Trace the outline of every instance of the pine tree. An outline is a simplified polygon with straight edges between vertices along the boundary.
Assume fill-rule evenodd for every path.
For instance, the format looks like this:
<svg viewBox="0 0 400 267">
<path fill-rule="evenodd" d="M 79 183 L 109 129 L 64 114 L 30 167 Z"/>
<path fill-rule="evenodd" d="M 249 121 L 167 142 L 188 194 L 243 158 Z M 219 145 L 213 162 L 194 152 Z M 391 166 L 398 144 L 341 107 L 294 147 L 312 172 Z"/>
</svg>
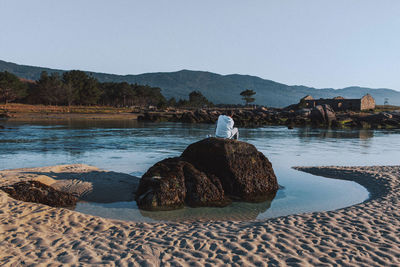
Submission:
<svg viewBox="0 0 400 267">
<path fill-rule="evenodd" d="M 257 93 L 252 90 L 248 89 L 247 89 L 243 91 L 239 94 L 241 95 L 243 100 L 245 101 L 246 105 L 248 105 L 250 103 L 255 101 L 255 98 L 253 97 L 251 97 Z"/>
<path fill-rule="evenodd" d="M 0 100 L 6 104 L 15 100 L 19 98 L 22 98 L 26 96 L 27 92 L 27 85 L 20 81 L 18 77 L 6 71 L 2 72 L 0 72 Z"/>
</svg>

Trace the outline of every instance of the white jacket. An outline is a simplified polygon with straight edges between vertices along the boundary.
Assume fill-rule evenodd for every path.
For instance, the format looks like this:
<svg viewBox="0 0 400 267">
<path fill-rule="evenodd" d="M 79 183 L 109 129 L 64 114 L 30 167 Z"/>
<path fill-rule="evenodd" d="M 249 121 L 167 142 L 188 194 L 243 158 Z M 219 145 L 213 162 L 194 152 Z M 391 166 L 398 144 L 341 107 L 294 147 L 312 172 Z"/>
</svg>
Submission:
<svg viewBox="0 0 400 267">
<path fill-rule="evenodd" d="M 232 134 L 233 126 L 234 126 L 234 122 L 232 118 L 228 116 L 224 115 L 220 115 L 218 118 L 216 130 L 216 137 L 225 138 L 231 138 Z"/>
</svg>

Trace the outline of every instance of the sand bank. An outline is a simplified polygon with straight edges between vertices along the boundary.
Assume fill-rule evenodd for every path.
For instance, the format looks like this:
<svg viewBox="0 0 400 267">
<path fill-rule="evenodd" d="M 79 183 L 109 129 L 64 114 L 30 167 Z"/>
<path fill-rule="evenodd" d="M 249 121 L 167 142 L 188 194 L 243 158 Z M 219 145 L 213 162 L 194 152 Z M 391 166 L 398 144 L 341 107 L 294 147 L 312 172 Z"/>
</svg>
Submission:
<svg viewBox="0 0 400 267">
<path fill-rule="evenodd" d="M 91 113 L 86 114 L 78 113 L 14 113 L 11 118 L 7 119 L 10 121 L 24 121 L 22 122 L 30 121 L 53 120 L 74 120 L 72 119 L 79 120 L 124 120 L 122 119 L 131 120 L 137 120 L 139 115 L 135 113 L 117 113 L 113 114 Z"/>
<path fill-rule="evenodd" d="M 400 266 L 400 229 L 399 194 L 400 166 L 376 167 L 305 167 L 296 169 L 323 176 L 355 181 L 366 187 L 372 193 L 367 201 L 353 206 L 333 211 L 292 215 L 263 221 L 247 222 L 231 222 L 157 223 L 139 223 L 110 220 L 83 214 L 65 209 L 53 208 L 38 204 L 20 202 L 10 198 L 4 193 L 0 191 L 0 261 L 3 265 L 24 264 L 42 264 L 97 265 L 101 264 L 122 266 L 139 265 L 179 265 L 210 266 L 228 264 L 240 266 L 253 265 L 308 266 L 340 265 L 353 266 Z M 34 176 L 28 177 L 22 170 L 0 171 L 0 186 L 21 179 L 40 179 L 46 181 L 46 177 L 39 178 Z M 80 173 L 79 166 L 84 169 L 95 168 L 84 165 L 72 165 L 69 173 Z M 46 173 L 35 170 L 42 175 L 57 180 Z M 51 179 L 46 183 L 54 184 Z"/>
</svg>

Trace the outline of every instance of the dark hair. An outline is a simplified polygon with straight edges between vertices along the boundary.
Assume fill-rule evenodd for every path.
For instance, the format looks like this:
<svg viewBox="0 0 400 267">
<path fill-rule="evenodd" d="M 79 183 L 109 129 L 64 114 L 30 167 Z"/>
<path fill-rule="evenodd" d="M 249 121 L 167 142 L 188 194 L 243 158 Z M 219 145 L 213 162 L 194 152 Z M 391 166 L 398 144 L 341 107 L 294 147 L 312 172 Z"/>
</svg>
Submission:
<svg viewBox="0 0 400 267">
<path fill-rule="evenodd" d="M 226 110 L 226 115 L 230 117 L 232 117 L 234 115 L 234 111 L 232 110 L 228 110 L 227 112 Z"/>
</svg>

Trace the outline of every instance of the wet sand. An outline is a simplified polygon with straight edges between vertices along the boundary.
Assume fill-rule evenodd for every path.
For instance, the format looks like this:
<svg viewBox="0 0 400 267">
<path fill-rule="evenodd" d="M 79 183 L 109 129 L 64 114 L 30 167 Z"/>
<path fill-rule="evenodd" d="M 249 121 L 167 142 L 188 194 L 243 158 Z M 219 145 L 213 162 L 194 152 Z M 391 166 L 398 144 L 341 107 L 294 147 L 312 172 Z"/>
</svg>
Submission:
<svg viewBox="0 0 400 267">
<path fill-rule="evenodd" d="M 337 265 L 354 266 L 400 266 L 400 229 L 399 194 L 400 166 L 373 166 L 371 167 L 299 167 L 295 169 L 322 176 L 354 181 L 366 187 L 370 193 L 370 198 L 365 202 L 335 211 L 319 212 L 288 216 L 261 221 L 245 222 L 238 221 L 177 223 L 139 223 L 111 220 L 83 214 L 66 209 L 53 208 L 39 204 L 20 202 L 9 197 L 0 190 L 0 261 L 3 266 L 38 264 L 57 266 L 61 264 L 126 266 L 135 265 L 156 266 L 160 265 L 173 266 L 233 265 L 240 266 L 258 265 L 263 266 L 333 266 Z M 61 173 L 78 174 L 77 177 L 86 177 L 82 173 L 94 171 L 99 172 L 97 168 L 84 165 L 69 165 L 43 168 L 0 171 L 0 185 L 12 183 L 22 179 L 39 179 L 53 186 L 61 180 L 72 180 Z M 107 178 L 108 172 L 102 172 L 92 179 L 86 181 L 82 178 L 76 180 L 93 184 Z M 112 173 L 115 179 L 120 174 Z M 95 196 L 96 190 L 89 191 Z M 35 172 L 44 177 L 39 178 Z M 64 186 L 58 189 L 66 190 Z"/>
</svg>

